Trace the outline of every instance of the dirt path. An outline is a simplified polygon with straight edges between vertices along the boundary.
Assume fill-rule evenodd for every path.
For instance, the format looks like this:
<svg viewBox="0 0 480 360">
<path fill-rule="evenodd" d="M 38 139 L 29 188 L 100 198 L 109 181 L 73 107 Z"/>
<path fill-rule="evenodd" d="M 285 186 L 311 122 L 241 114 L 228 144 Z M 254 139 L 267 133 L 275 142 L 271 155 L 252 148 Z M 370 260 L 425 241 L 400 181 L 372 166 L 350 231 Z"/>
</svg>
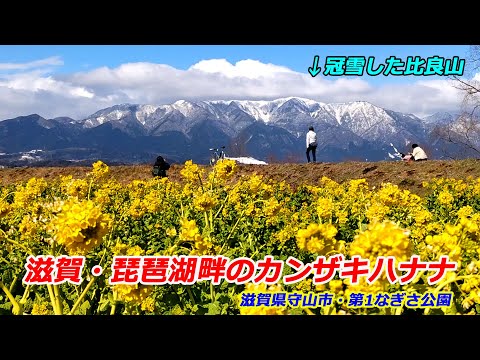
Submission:
<svg viewBox="0 0 480 360">
<path fill-rule="evenodd" d="M 236 174 L 237 177 L 254 173 L 279 181 L 284 180 L 294 186 L 305 184 L 316 185 L 324 175 L 340 183 L 352 179 L 365 178 L 371 186 L 377 186 L 384 182 L 390 182 L 420 195 L 423 194 L 422 182 L 441 177 L 448 178 L 465 179 L 469 176 L 480 179 L 480 161 L 475 159 L 466 160 L 430 160 L 426 162 L 359 162 L 296 164 L 240 165 Z M 47 181 L 62 175 L 71 175 L 75 178 L 82 178 L 93 168 L 89 167 L 20 167 L 0 169 L 0 186 L 12 183 L 25 181 L 32 177 L 44 177 Z M 133 165 L 131 166 L 110 166 L 111 176 L 122 183 L 128 183 L 135 179 L 144 180 L 151 178 L 151 165 Z M 180 182 L 182 165 L 173 164 L 168 172 L 169 179 Z"/>
</svg>

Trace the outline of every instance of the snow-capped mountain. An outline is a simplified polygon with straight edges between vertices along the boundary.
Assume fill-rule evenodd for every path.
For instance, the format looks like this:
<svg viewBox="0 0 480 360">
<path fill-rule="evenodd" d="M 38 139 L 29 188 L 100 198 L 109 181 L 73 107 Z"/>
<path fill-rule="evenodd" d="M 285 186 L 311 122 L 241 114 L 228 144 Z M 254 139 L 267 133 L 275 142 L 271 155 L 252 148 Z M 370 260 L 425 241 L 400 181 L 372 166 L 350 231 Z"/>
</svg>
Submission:
<svg viewBox="0 0 480 360">
<path fill-rule="evenodd" d="M 146 133 L 150 135 L 157 135 L 163 132 L 174 131 L 179 131 L 188 136 L 192 127 L 206 121 L 210 122 L 215 126 L 230 136 L 238 136 L 242 130 L 255 123 L 279 127 L 286 130 L 297 138 L 302 137 L 310 125 L 316 126 L 319 130 L 333 128 L 340 132 L 344 132 L 351 140 L 358 141 L 362 139 L 369 141 L 391 141 L 392 136 L 396 137 L 403 136 L 402 141 L 418 137 L 417 131 L 422 131 L 423 121 L 411 114 L 404 114 L 385 109 L 363 101 L 348 103 L 327 104 L 303 98 L 290 97 L 269 101 L 244 101 L 240 100 L 222 101 L 205 101 L 193 102 L 180 100 L 172 104 L 156 106 L 124 104 L 101 110 L 82 121 L 84 128 L 92 128 L 110 122 L 127 131 L 126 125 L 134 123 L 142 125 Z"/>
<path fill-rule="evenodd" d="M 423 118 L 423 121 L 428 124 L 432 124 L 436 125 L 443 124 L 447 124 L 451 123 L 457 119 L 460 115 L 461 114 L 453 114 L 446 112 L 439 112 Z"/>
<path fill-rule="evenodd" d="M 305 134 L 309 126 L 314 126 L 319 142 L 316 158 L 320 161 L 369 160 L 381 160 L 388 159 L 389 144 L 393 142 L 402 150 L 412 142 L 425 144 L 428 140 L 430 125 L 435 122 L 434 117 L 424 119 L 380 107 L 365 101 L 329 104 L 298 97 L 290 97 L 267 101 L 235 100 L 195 101 L 179 100 L 169 105 L 121 104 L 100 110 L 80 121 L 64 117 L 48 120 L 36 115 L 0 121 L 0 152 L 17 152 L 40 148 L 46 151 L 64 149 L 90 149 L 92 153 L 119 160 L 124 158 L 131 162 L 150 162 L 159 152 L 173 160 L 180 161 L 191 159 L 200 162 L 207 162 L 210 155 L 207 148 L 225 145 L 230 156 L 249 156 L 270 162 L 277 160 L 305 161 Z M 36 138 L 36 147 L 29 147 L 33 133 Z"/>
</svg>

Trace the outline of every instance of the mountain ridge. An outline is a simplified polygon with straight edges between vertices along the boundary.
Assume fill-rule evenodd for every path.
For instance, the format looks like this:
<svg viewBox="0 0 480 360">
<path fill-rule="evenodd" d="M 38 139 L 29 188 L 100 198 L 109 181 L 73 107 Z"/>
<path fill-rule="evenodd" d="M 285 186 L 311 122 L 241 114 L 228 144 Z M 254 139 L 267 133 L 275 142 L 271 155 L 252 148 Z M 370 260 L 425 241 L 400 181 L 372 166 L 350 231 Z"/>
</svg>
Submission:
<svg viewBox="0 0 480 360">
<path fill-rule="evenodd" d="M 160 153 L 178 162 L 190 159 L 203 163 L 209 162 L 208 148 L 226 145 L 232 156 L 252 156 L 260 160 L 275 159 L 279 161 L 291 160 L 304 161 L 304 136 L 309 126 L 314 126 L 319 139 L 318 155 L 319 161 L 366 160 L 387 160 L 389 144 L 393 142 L 399 148 L 403 148 L 414 142 L 428 145 L 434 122 L 443 123 L 453 120 L 453 116 L 432 114 L 427 121 L 414 115 L 387 109 L 363 100 L 337 103 L 325 103 L 295 96 L 270 100 L 222 100 L 196 101 L 178 100 L 170 104 L 159 105 L 123 103 L 102 109 L 78 121 L 66 116 L 44 119 L 38 113 L 0 121 L 0 152 L 7 153 L 33 150 L 27 138 L 41 136 L 45 141 L 43 151 L 56 151 L 52 158 L 56 159 L 63 149 L 81 148 L 88 149 L 88 158 L 103 157 L 116 161 L 123 159 L 129 164 L 142 158 L 149 159 Z M 7 136 L 16 138 L 16 146 Z M 434 155 L 437 149 L 431 148 L 430 152 Z M 43 144 L 38 141 L 33 141 L 38 146 Z M 65 154 L 60 159 L 68 160 Z M 69 149 L 68 156 L 73 154 Z"/>
</svg>

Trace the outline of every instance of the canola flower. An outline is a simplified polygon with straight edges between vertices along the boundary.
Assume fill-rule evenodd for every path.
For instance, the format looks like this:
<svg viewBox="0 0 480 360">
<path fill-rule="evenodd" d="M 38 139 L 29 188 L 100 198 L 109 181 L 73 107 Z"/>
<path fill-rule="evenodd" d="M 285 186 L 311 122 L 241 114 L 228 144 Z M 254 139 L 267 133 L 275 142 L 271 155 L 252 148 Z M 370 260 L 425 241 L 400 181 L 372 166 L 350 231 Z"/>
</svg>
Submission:
<svg viewBox="0 0 480 360">
<path fill-rule="evenodd" d="M 448 207 L 449 206 L 453 203 L 454 199 L 453 195 L 448 191 L 442 190 L 438 195 L 437 200 L 440 204 Z"/>
<path fill-rule="evenodd" d="M 173 237 L 177 235 L 177 232 L 175 228 L 173 227 L 166 229 L 166 235 L 172 237 Z"/>
<path fill-rule="evenodd" d="M 45 227 L 41 222 L 29 215 L 25 215 L 27 216 L 23 217 L 19 225 L 20 237 L 21 240 L 40 240 L 39 232 Z"/>
<path fill-rule="evenodd" d="M 221 185 L 227 180 L 233 176 L 236 171 L 237 167 L 236 161 L 231 159 L 219 159 L 215 164 L 213 170 L 209 173 L 208 177 L 208 181 L 212 183 L 218 181 Z"/>
<path fill-rule="evenodd" d="M 330 219 L 332 216 L 335 209 L 334 203 L 333 199 L 324 197 L 321 197 L 317 199 L 317 208 L 316 206 L 317 213 L 320 219 Z"/>
<path fill-rule="evenodd" d="M 52 234 L 54 242 L 64 246 L 69 255 L 84 255 L 102 242 L 104 237 L 110 229 L 112 220 L 110 215 L 102 213 L 100 207 L 96 205 L 93 201 L 87 200 L 79 201 L 75 199 L 70 199 L 65 201 L 60 212 L 54 217 L 48 225 L 47 230 Z"/>
<path fill-rule="evenodd" d="M 141 305 L 147 301 L 146 306 L 153 306 L 147 304 L 151 300 L 147 300 L 149 296 L 153 291 L 153 286 L 140 284 L 128 285 L 130 284 L 118 284 L 113 286 L 113 290 L 117 293 L 118 300 L 134 305 Z"/>
<path fill-rule="evenodd" d="M 149 297 L 153 291 L 153 286 L 149 286 L 141 284 L 115 284 L 112 288 L 116 294 L 119 301 L 125 302 L 131 305 L 140 305 L 143 310 L 152 312 L 155 308 L 155 304 L 153 299 Z M 133 246 L 119 242 L 117 242 L 111 249 L 113 256 L 144 256 L 147 252 L 138 245 Z"/>
<path fill-rule="evenodd" d="M 184 167 L 180 172 L 181 176 L 188 182 L 192 183 L 196 183 L 201 179 L 202 179 L 205 172 L 204 168 L 200 168 L 197 164 L 194 164 L 192 160 L 189 160 L 185 162 Z"/>
<path fill-rule="evenodd" d="M 335 237 L 338 231 L 334 225 L 328 223 L 318 224 L 312 223 L 305 229 L 299 229 L 296 236 L 298 248 L 301 250 L 321 255 L 325 255 L 333 251 L 337 241 Z"/>
<path fill-rule="evenodd" d="M 186 218 L 181 218 L 180 223 L 181 227 L 179 235 L 179 239 L 188 242 L 193 242 L 193 248 L 190 253 L 191 256 L 198 255 L 198 256 L 205 255 L 213 255 L 215 252 L 215 247 L 213 243 L 209 237 L 205 237 L 201 235 L 198 227 L 195 220 L 189 220 Z"/>
<path fill-rule="evenodd" d="M 368 225 L 365 231 L 358 233 L 354 238 L 348 249 L 348 255 L 351 257 L 356 255 L 364 259 L 368 259 L 370 263 L 370 268 L 372 271 L 379 256 L 387 257 L 392 256 L 396 259 L 396 264 L 410 260 L 413 253 L 413 245 L 409 238 L 409 232 L 403 229 L 393 222 L 388 220 L 381 222 L 373 222 Z M 348 287 L 347 293 L 352 292 L 361 292 L 372 293 L 384 291 L 388 288 L 389 282 L 384 271 L 377 280 L 371 284 L 368 284 L 365 277 L 361 277 L 358 284 L 352 284 L 348 278 L 343 280 Z"/>
<path fill-rule="evenodd" d="M 210 190 L 209 191 L 198 193 L 194 193 L 193 198 L 193 205 L 195 209 L 202 212 L 204 211 L 208 211 L 212 209 L 219 203 L 218 196 L 217 194 Z"/>
<path fill-rule="evenodd" d="M 46 303 L 34 303 L 31 311 L 31 315 L 52 315 L 53 312 L 48 308 L 48 304 Z"/>
<path fill-rule="evenodd" d="M 5 216 L 9 213 L 11 209 L 11 205 L 7 202 L 3 200 L 0 200 L 0 218 L 1 218 Z"/>
<path fill-rule="evenodd" d="M 155 301 L 152 297 L 148 297 L 144 299 L 141 304 L 141 310 L 149 312 L 154 312 L 155 310 Z"/>
<path fill-rule="evenodd" d="M 347 257 L 359 255 L 373 263 L 378 256 L 395 256 L 397 263 L 409 259 L 412 253 L 419 254 L 424 261 L 438 260 L 441 255 L 447 255 L 459 265 L 457 271 L 445 278 L 442 290 L 453 291 L 457 306 L 454 312 L 465 314 L 479 313 L 476 305 L 480 304 L 480 211 L 480 179 L 437 179 L 423 185 L 429 190 L 423 198 L 389 183 L 370 189 L 365 179 L 355 179 L 339 184 L 325 176 L 317 184 L 292 188 L 284 181 L 276 183 L 257 174 L 245 175 L 230 183 L 236 169 L 236 164 L 221 161 L 205 176 L 207 170 L 189 161 L 182 170 L 183 182 L 175 183 L 167 179 L 135 180 L 125 185 L 108 178 L 108 166 L 99 162 L 85 179 L 62 178 L 55 183 L 33 178 L 24 183 L 1 188 L 0 209 L 0 268 L 5 280 L 14 283 L 9 274 L 22 272 L 26 254 L 32 249 L 39 253 L 47 253 L 52 240 L 61 246 L 55 250 L 72 255 L 89 255 L 90 261 L 99 263 L 102 252 L 94 252 L 110 231 L 117 244 L 105 249 L 107 262 L 114 255 L 207 255 L 224 254 L 230 257 L 274 255 L 277 257 L 294 256 L 303 261 L 309 261 L 317 255 L 343 254 Z M 238 308 L 237 298 L 242 287 L 229 286 L 229 290 L 203 283 L 186 288 L 179 287 L 177 304 L 168 303 L 151 288 L 131 284 L 104 289 L 99 281 L 86 294 L 114 292 L 120 306 L 136 306 L 135 312 L 184 314 L 205 311 L 207 304 L 216 299 L 228 313 L 289 313 L 286 309 Z M 421 286 L 422 292 L 435 289 L 420 281 L 403 286 L 390 284 L 382 276 L 371 285 L 362 277 L 358 285 L 335 279 L 326 284 L 312 285 L 311 277 L 293 286 L 298 292 L 328 291 L 345 296 L 354 291 L 372 294 L 381 291 L 414 290 Z M 58 313 L 58 307 L 50 304 L 50 293 L 39 285 L 31 313 Z M 3 297 L 2 304 L 22 297 L 21 286 L 4 286 L 1 291 L 12 289 L 13 297 Z M 362 311 L 338 306 L 329 313 L 362 313 Z M 250 284 L 244 288 L 268 291 L 275 289 Z M 61 285 L 63 293 L 74 294 L 72 285 Z M 102 313 L 98 305 L 92 302 L 90 311 Z M 450 311 L 437 308 L 437 313 Z M 232 301 L 226 309 L 226 301 Z M 164 291 L 171 292 L 167 285 Z"/>
<path fill-rule="evenodd" d="M 349 245 L 349 256 L 358 255 L 364 259 L 369 259 L 370 264 L 374 264 L 378 256 L 394 256 L 398 262 L 409 260 L 413 252 L 413 245 L 409 239 L 409 232 L 391 221 L 386 221 L 382 222 L 374 222 L 369 224 L 366 230 L 356 235 L 353 242 Z"/>
<path fill-rule="evenodd" d="M 179 236 L 180 240 L 192 241 L 200 241 L 201 237 L 198 226 L 197 225 L 195 220 L 189 220 L 183 217 L 180 221 L 181 228 Z"/>
<path fill-rule="evenodd" d="M 25 185 L 20 184 L 16 186 L 16 190 L 14 194 L 14 199 L 11 205 L 15 210 L 26 210 L 35 204 L 35 200 L 41 197 L 43 192 L 48 188 L 48 184 L 44 178 L 39 179 L 34 177 L 29 179 Z"/>
<path fill-rule="evenodd" d="M 103 161 L 99 160 L 92 164 L 93 169 L 91 173 L 91 174 L 96 181 L 104 180 L 109 173 L 109 167 Z"/>
<path fill-rule="evenodd" d="M 139 245 L 132 246 L 118 242 L 112 247 L 111 251 L 114 256 L 144 256 L 145 254 L 145 250 L 140 247 Z"/>
<path fill-rule="evenodd" d="M 85 199 L 87 196 L 89 187 L 89 183 L 84 179 L 75 179 L 71 176 L 62 176 L 60 179 L 60 188 L 63 194 L 65 194 L 68 196 L 76 197 L 80 199 Z"/>
</svg>

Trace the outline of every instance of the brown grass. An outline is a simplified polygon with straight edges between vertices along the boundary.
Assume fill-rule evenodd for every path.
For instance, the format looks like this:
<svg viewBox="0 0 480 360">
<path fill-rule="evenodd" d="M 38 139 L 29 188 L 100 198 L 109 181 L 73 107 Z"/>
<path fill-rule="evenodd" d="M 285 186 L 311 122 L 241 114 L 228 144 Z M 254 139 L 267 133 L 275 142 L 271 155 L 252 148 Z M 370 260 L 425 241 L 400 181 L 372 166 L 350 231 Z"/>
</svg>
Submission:
<svg viewBox="0 0 480 360">
<path fill-rule="evenodd" d="M 424 191 L 421 182 L 441 177 L 446 178 L 465 179 L 469 176 L 480 179 L 480 161 L 473 159 L 465 160 L 431 160 L 424 162 L 356 162 L 303 164 L 289 163 L 262 165 L 239 165 L 236 177 L 256 173 L 263 176 L 267 179 L 272 179 L 278 181 L 284 180 L 295 187 L 301 184 L 318 185 L 320 179 L 325 176 L 339 183 L 353 179 L 365 178 L 370 186 L 378 186 L 382 183 L 388 182 L 398 185 L 403 189 L 407 189 L 419 195 L 423 195 Z M 87 167 L 20 167 L 0 169 L 0 185 L 8 184 L 25 181 L 32 177 L 41 177 L 51 181 L 60 175 L 71 175 L 75 178 L 82 178 L 93 168 Z M 151 178 L 151 165 L 133 165 L 131 166 L 110 166 L 111 176 L 125 185 L 133 180 L 146 180 Z M 173 181 L 181 181 L 180 171 L 184 166 L 173 164 L 168 172 L 169 179 Z"/>
</svg>

